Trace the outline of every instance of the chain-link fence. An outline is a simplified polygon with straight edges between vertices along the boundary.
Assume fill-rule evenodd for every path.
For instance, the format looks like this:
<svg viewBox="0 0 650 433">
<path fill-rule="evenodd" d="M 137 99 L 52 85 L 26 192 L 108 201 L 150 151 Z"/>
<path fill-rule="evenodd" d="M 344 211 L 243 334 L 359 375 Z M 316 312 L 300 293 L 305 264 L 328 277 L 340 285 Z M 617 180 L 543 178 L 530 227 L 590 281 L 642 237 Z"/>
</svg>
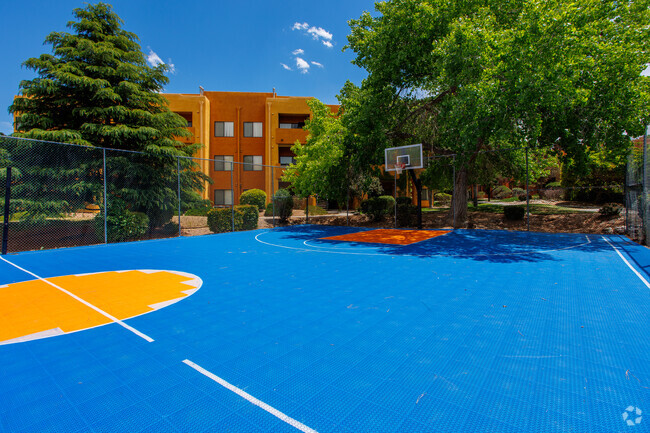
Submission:
<svg viewBox="0 0 650 433">
<path fill-rule="evenodd" d="M 372 190 L 363 191 L 348 181 L 346 198 L 334 200 L 319 196 L 296 197 L 281 177 L 286 167 L 262 164 L 262 160 L 244 156 L 240 162 L 225 156 L 208 159 L 178 157 L 38 141 L 11 137 L 0 137 L 0 203 L 3 252 L 10 252 L 248 230 L 306 223 L 392 228 L 472 228 L 526 230 L 556 232 L 626 233 L 635 240 L 645 242 L 648 213 L 644 192 L 645 158 L 642 146 L 637 146 L 630 156 L 626 173 L 613 170 L 588 177 L 575 176 L 549 152 L 520 148 L 460 155 L 443 155 L 427 158 L 426 170 L 380 173 Z"/>
<path fill-rule="evenodd" d="M 650 132 L 650 125 L 642 140 L 636 140 L 636 144 L 628 158 L 625 181 L 625 210 L 626 232 L 630 238 L 640 243 L 648 245 L 648 233 L 650 221 L 649 209 L 650 203 L 648 192 L 650 170 L 648 170 L 648 132 Z"/>
</svg>

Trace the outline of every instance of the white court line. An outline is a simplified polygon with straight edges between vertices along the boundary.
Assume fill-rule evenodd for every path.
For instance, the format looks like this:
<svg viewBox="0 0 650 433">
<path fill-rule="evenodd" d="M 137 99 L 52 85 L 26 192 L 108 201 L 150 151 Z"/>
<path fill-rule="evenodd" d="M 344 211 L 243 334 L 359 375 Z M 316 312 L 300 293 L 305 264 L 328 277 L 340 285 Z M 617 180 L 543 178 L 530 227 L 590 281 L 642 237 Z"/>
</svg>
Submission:
<svg viewBox="0 0 650 433">
<path fill-rule="evenodd" d="M 522 255 L 529 254 L 540 254 L 558 251 L 568 250 L 590 244 L 592 242 L 586 234 L 585 237 L 587 242 L 567 247 L 554 249 L 517 252 L 487 254 L 440 254 L 422 255 L 424 254 L 406 255 L 412 257 L 458 257 L 462 258 L 469 257 L 506 256 Z M 270 246 L 306 252 L 327 253 L 331 254 L 352 255 L 379 256 L 391 256 L 393 255 L 382 253 L 362 253 L 334 251 L 322 249 L 306 248 L 300 248 L 266 242 L 260 239 L 258 237 L 271 231 L 266 231 L 255 236 L 255 240 L 260 243 Z"/>
<path fill-rule="evenodd" d="M 92 309 L 114 322 L 149 342 L 153 342 L 155 340 L 134 328 L 128 325 L 122 321 L 72 293 L 49 281 L 11 262 L 0 256 L 0 259 L 22 271 L 55 288 L 66 294 Z"/>
<path fill-rule="evenodd" d="M 637 271 L 621 253 L 618 249 L 603 236 L 602 238 L 614 249 L 619 256 L 627 265 L 637 276 L 649 289 L 650 287 L 650 283 Z"/>
<path fill-rule="evenodd" d="M 250 402 L 299 430 L 305 433 L 318 433 L 317 431 L 288 416 L 233 385 L 191 361 L 186 359 L 182 362 L 211 379 Z"/>
</svg>

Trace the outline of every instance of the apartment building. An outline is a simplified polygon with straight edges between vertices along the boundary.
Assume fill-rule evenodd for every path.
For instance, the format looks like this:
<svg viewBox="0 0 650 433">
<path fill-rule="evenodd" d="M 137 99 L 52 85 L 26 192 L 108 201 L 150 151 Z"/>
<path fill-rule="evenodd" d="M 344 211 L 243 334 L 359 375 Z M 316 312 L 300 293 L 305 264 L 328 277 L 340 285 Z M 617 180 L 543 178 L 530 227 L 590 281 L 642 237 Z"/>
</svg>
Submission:
<svg viewBox="0 0 650 433">
<path fill-rule="evenodd" d="M 201 90 L 200 94 L 163 94 L 169 102 L 170 109 L 185 118 L 192 137 L 180 141 L 201 143 L 205 146 L 195 156 L 203 159 L 200 163 L 201 170 L 215 181 L 204 190 L 204 198 L 211 200 L 216 206 L 238 204 L 240 194 L 246 190 L 256 188 L 264 190 L 269 198 L 276 189 L 288 186 L 280 180 L 285 168 L 290 164 L 295 156 L 290 148 L 297 141 L 305 143 L 307 135 L 303 128 L 311 113 L 307 103 L 309 97 L 278 96 L 273 92 L 265 93 L 243 92 L 214 92 Z M 331 109 L 337 112 L 338 106 L 332 105 Z"/>
</svg>

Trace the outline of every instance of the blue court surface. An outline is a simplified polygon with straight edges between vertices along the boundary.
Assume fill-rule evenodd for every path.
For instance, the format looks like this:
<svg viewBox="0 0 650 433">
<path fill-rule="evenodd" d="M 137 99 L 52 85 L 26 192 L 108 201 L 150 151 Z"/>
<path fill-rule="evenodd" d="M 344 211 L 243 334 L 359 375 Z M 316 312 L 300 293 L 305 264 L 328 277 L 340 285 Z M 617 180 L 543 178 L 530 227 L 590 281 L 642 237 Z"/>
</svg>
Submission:
<svg viewBox="0 0 650 433">
<path fill-rule="evenodd" d="M 29 286 L 53 293 L 111 323 L 73 332 L 57 329 L 0 344 L 0 432 L 378 432 L 650 432 L 650 250 L 617 236 L 460 230 L 409 245 L 344 242 L 321 239 L 367 229 L 309 225 L 267 230 L 22 253 L 0 259 L 0 291 Z M 128 302 L 120 301 L 102 311 L 79 292 L 104 302 L 112 287 L 73 290 L 61 277 L 126 270 L 163 270 L 200 277 L 201 287 L 174 303 L 159 303 L 151 312 L 122 320 L 110 308 L 129 310 Z M 72 320 L 73 310 L 64 310 L 59 320 Z M 44 303 L 39 309 L 45 317 L 54 304 Z M 139 299 L 138 284 L 128 289 Z"/>
</svg>

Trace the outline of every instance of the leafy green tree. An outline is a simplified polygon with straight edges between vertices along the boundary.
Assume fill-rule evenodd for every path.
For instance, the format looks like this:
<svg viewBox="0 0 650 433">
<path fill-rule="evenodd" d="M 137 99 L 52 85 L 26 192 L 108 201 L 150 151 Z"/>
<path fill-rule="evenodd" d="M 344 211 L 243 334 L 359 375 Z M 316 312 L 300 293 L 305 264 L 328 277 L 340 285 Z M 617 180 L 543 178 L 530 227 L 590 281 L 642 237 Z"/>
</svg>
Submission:
<svg viewBox="0 0 650 433">
<path fill-rule="evenodd" d="M 634 0 L 629 2 L 553 0 L 469 0 L 391 0 L 376 3 L 377 14 L 364 13 L 359 19 L 350 21 L 351 30 L 347 47 L 357 55 L 353 63 L 367 70 L 368 76 L 359 88 L 348 82 L 341 92 L 344 123 L 349 135 L 358 136 L 351 144 L 368 163 L 381 164 L 380 152 L 384 147 L 422 142 L 431 154 L 455 154 L 456 173 L 453 206 L 459 221 L 466 217 L 468 184 L 479 163 L 480 152 L 505 148 L 536 147 L 554 150 L 578 170 L 586 170 L 590 153 L 603 148 L 622 155 L 630 149 L 630 136 L 639 135 L 648 117 L 648 78 L 639 75 L 650 61 L 649 0 Z"/>
<path fill-rule="evenodd" d="M 52 46 L 52 53 L 25 60 L 24 66 L 36 72 L 37 78 L 20 82 L 20 95 L 8 109 L 17 116 L 15 136 L 34 139 L 141 152 L 145 154 L 109 152 L 107 168 L 110 194 L 126 202 L 131 210 L 144 212 L 149 216 L 152 227 L 165 223 L 177 207 L 177 163 L 180 163 L 182 189 L 185 200 L 198 200 L 197 193 L 208 179 L 189 158 L 176 158 L 191 156 L 201 145 L 186 145 L 175 139 L 189 135 L 183 118 L 170 111 L 164 98 L 160 93 L 167 81 L 165 64 L 149 67 L 134 34 L 122 29 L 122 21 L 109 4 L 100 3 L 73 10 L 76 20 L 68 23 L 73 32 L 51 32 L 44 42 Z M 101 153 L 88 151 L 85 158 L 78 158 L 78 152 L 61 151 L 63 146 L 45 143 L 21 142 L 11 152 L 16 155 L 31 153 L 38 155 L 24 163 L 31 168 L 23 184 L 24 189 L 39 190 L 40 201 L 50 203 L 47 207 L 37 205 L 36 200 L 25 204 L 33 215 L 50 215 L 70 210 L 77 202 L 98 196 L 98 185 L 101 181 Z"/>
</svg>

